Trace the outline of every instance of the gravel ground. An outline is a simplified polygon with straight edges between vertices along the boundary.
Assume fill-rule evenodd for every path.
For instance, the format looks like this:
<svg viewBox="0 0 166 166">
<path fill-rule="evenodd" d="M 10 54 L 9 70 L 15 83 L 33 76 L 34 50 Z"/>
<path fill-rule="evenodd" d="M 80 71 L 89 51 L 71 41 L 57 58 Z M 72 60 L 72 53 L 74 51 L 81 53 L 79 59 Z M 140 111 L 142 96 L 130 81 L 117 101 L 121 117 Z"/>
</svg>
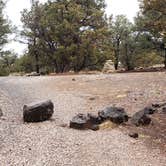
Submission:
<svg viewBox="0 0 166 166">
<path fill-rule="evenodd" d="M 145 138 L 135 139 L 130 138 L 125 132 L 123 127 L 101 130 L 96 132 L 91 130 L 83 131 L 74 130 L 67 127 L 60 127 L 64 124 L 68 124 L 70 120 L 75 114 L 80 113 L 92 112 L 96 113 L 98 110 L 110 105 L 116 105 L 125 107 L 129 115 L 130 115 L 147 105 L 154 102 L 161 102 L 166 100 L 166 73 L 134 73 L 103 75 L 79 75 L 65 76 L 43 77 L 4 77 L 0 78 L 0 106 L 3 110 L 4 116 L 0 118 L 0 166 L 76 166 L 165 166 L 166 160 L 166 153 L 161 151 L 159 147 L 147 147 L 144 141 Z M 22 108 L 24 104 L 45 99 L 50 99 L 54 102 L 55 110 L 53 117 L 50 121 L 39 123 L 23 123 L 22 118 Z M 74 77 L 75 81 L 71 81 Z"/>
</svg>

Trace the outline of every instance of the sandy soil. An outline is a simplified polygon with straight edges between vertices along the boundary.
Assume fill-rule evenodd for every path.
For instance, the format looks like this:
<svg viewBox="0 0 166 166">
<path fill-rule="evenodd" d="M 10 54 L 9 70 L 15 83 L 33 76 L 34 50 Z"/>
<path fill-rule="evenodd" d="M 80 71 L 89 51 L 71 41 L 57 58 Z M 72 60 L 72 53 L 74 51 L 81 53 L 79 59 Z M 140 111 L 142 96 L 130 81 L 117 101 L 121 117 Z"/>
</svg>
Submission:
<svg viewBox="0 0 166 166">
<path fill-rule="evenodd" d="M 166 131 L 165 120 L 165 114 L 158 116 L 151 117 L 155 120 L 149 127 L 135 129 L 142 135 L 137 139 L 130 138 L 127 133 L 134 129 L 123 125 L 113 129 L 108 129 L 97 131 L 90 131 L 92 130 L 82 131 L 74 130 L 67 127 L 61 127 L 65 124 L 68 124 L 70 120 L 75 114 L 91 112 L 97 113 L 97 111 L 105 107 L 113 105 L 124 107 L 128 113 L 130 115 L 139 110 L 152 103 L 161 102 L 166 101 L 166 74 L 163 72 L 157 72 L 153 73 L 133 73 L 113 74 L 107 75 L 103 74 L 97 75 L 83 75 L 36 77 L 4 77 L 0 78 L 0 106 L 3 110 L 4 116 L 0 118 L 0 166 L 77 166 L 153 166 L 165 166 L 166 161 L 165 140 Z M 55 110 L 53 117 L 50 121 L 39 123 L 31 123 L 27 124 L 22 122 L 22 108 L 24 104 L 45 99 L 50 99 L 54 102 Z M 160 116 L 162 116 L 162 121 L 160 121 Z M 162 130 L 159 129 L 162 125 Z M 147 132 L 154 130 L 154 132 Z"/>
</svg>

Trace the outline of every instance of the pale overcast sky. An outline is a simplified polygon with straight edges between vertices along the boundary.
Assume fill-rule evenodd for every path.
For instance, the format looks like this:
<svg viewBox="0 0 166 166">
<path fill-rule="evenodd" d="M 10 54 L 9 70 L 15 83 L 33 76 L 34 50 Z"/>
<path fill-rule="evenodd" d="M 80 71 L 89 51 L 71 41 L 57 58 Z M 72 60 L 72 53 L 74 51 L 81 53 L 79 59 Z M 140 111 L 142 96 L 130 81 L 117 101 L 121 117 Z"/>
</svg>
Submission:
<svg viewBox="0 0 166 166">
<path fill-rule="evenodd" d="M 139 9 L 138 0 L 105 0 L 107 5 L 106 12 L 109 15 L 113 14 L 114 16 L 119 14 L 123 14 L 127 16 L 130 21 L 133 21 L 133 17 L 135 16 Z M 12 24 L 20 28 L 21 26 L 20 15 L 21 17 L 20 12 L 25 8 L 30 8 L 30 1 L 32 0 L 8 0 L 7 6 L 5 12 Z M 12 43 L 7 46 L 8 49 L 12 49 L 17 53 L 21 55 L 26 48 L 26 45 L 23 45 L 19 43 L 15 42 L 10 42 Z M 48 0 L 40 0 L 40 2 L 45 2 Z"/>
</svg>

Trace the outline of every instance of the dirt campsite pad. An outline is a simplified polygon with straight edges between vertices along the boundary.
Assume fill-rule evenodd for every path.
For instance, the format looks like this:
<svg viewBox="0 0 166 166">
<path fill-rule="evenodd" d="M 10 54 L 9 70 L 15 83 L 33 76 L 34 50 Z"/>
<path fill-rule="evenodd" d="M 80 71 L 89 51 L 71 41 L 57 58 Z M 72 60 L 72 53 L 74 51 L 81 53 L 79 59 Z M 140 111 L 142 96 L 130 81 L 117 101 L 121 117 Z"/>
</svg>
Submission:
<svg viewBox="0 0 166 166">
<path fill-rule="evenodd" d="M 0 118 L 0 166 L 54 166 L 52 165 L 61 166 L 113 166 L 164 166 L 166 162 L 166 115 L 164 112 L 151 115 L 152 121 L 150 125 L 142 127 L 133 127 L 128 124 L 122 125 L 112 128 L 107 127 L 101 130 L 96 131 L 88 130 L 83 131 L 71 129 L 68 126 L 72 117 L 79 113 L 91 113 L 95 114 L 100 110 L 108 106 L 124 107 L 130 117 L 136 112 L 153 103 L 166 102 L 166 74 L 163 72 L 148 72 L 146 73 L 133 73 L 85 75 L 54 76 L 24 77 L 4 77 L 0 78 L 0 107 L 4 113 Z M 54 104 L 54 113 L 51 119 L 47 121 L 35 123 L 23 123 L 23 105 L 36 101 L 51 99 Z M 130 132 L 137 132 L 140 136 L 136 139 L 128 136 Z"/>
</svg>

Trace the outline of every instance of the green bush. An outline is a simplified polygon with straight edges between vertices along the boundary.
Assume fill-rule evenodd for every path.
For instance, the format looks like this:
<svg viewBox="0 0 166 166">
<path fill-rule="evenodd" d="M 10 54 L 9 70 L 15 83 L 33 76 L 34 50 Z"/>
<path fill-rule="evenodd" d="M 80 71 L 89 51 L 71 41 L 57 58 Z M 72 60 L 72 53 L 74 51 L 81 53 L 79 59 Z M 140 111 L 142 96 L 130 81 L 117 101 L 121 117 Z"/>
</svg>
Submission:
<svg viewBox="0 0 166 166">
<path fill-rule="evenodd" d="M 164 61 L 163 57 L 162 57 L 158 54 L 155 52 L 143 52 L 143 53 L 136 56 L 135 62 L 135 66 L 138 67 L 147 67 L 152 66 L 156 64 L 163 64 L 163 59 Z"/>
<path fill-rule="evenodd" d="M 0 67 L 0 76 L 8 76 L 9 74 L 9 70 L 6 68 Z"/>
</svg>

